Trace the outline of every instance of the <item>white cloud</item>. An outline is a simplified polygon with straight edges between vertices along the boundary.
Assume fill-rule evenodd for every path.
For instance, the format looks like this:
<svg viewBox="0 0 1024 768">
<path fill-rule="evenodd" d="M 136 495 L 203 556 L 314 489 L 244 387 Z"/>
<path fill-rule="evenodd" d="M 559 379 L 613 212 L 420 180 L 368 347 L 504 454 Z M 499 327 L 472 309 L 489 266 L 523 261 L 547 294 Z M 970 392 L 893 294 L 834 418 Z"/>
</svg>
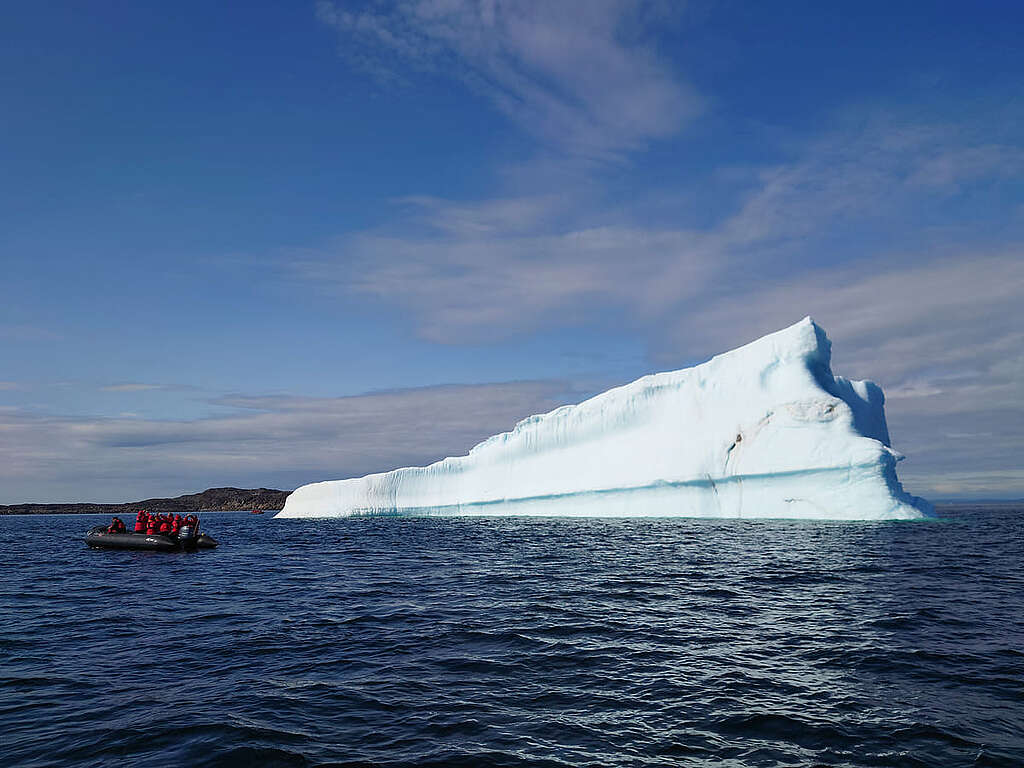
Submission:
<svg viewBox="0 0 1024 768">
<path fill-rule="evenodd" d="M 444 343 L 487 340 L 554 325 L 573 325 L 616 312 L 633 327 L 671 325 L 673 318 L 717 296 L 747 293 L 803 276 L 814 264 L 871 261 L 870 269 L 886 271 L 897 266 L 856 251 L 857 237 L 885 232 L 950 252 L 950 239 L 978 236 L 974 222 L 948 219 L 937 235 L 923 222 L 950 184 L 1006 177 L 1019 150 L 999 144 L 961 145 L 962 135 L 950 128 L 895 124 L 882 119 L 811 142 L 788 163 L 746 171 L 748 190 L 731 209 L 724 202 L 717 222 L 705 229 L 644 226 L 644 210 L 625 206 L 593 206 L 591 201 L 547 193 L 467 202 L 425 197 L 403 198 L 408 215 L 384 230 L 346 235 L 331 248 L 302 255 L 290 265 L 302 277 L 324 290 L 364 294 L 414 311 L 422 338 Z M 942 184 L 924 184 L 937 157 L 975 157 L 975 161 L 946 163 Z M 902 256 L 904 262 L 922 263 L 937 257 L 919 251 Z M 704 188 L 704 196 L 715 196 L 714 188 Z M 1007 161 L 992 165 L 995 155 Z"/>
<path fill-rule="evenodd" d="M 947 471 L 929 476 L 923 474 L 919 480 L 932 489 L 935 498 L 967 499 L 1024 498 L 1024 469 L 1018 469 L 983 471 L 976 470 L 953 472 Z"/>
<path fill-rule="evenodd" d="M 962 184 L 982 178 L 995 176 L 1009 178 L 1021 175 L 1024 170 L 1024 151 L 1016 147 L 996 144 L 987 144 L 978 146 L 948 149 L 930 158 L 919 167 L 908 179 L 909 183 L 938 188 L 955 189 Z"/>
<path fill-rule="evenodd" d="M 440 343 L 487 340 L 549 325 L 575 325 L 587 319 L 592 307 L 606 313 L 610 307 L 626 308 L 647 314 L 665 301 L 689 297 L 709 280 L 715 264 L 707 259 L 688 258 L 704 247 L 700 235 L 684 232 L 661 232 L 619 227 L 597 227 L 558 234 L 510 234 L 462 235 L 452 238 L 412 240 L 394 236 L 365 234 L 348 238 L 341 243 L 343 258 L 337 262 L 322 255 L 293 262 L 291 268 L 323 290 L 360 293 L 414 309 L 420 319 L 418 332 L 423 338 Z M 671 281 L 671 294 L 664 296 L 664 280 Z"/>
<path fill-rule="evenodd" d="M 123 501 L 225 485 L 293 487 L 301 483 L 391 469 L 400 464 L 422 464 L 450 455 L 464 453 L 481 439 L 512 427 L 520 418 L 561 405 L 565 385 L 558 382 L 515 382 L 499 384 L 431 387 L 338 398 L 263 397 L 231 396 L 217 402 L 243 411 L 236 415 L 187 421 L 158 421 L 129 417 L 101 419 L 51 417 L 15 410 L 0 410 L 0 484 L 4 497 L 0 503 L 35 501 Z M 89 489 L 90 498 L 83 498 L 83 488 Z"/>
<path fill-rule="evenodd" d="M 607 157 L 642 146 L 650 140 L 670 135 L 700 110 L 700 98 L 659 60 L 646 36 L 656 30 L 658 3 L 619 0 L 405 0 L 351 12 L 338 3 L 322 0 L 317 5 L 317 17 L 339 33 L 343 56 L 387 80 L 403 79 L 390 65 L 395 56 L 415 68 L 460 79 L 533 135 L 577 155 Z"/>
<path fill-rule="evenodd" d="M 810 314 L 845 342 L 838 353 L 853 364 L 884 368 L 890 385 L 944 389 L 967 386 L 972 379 L 962 373 L 981 352 L 992 366 L 1024 348 L 1024 246 L 993 252 L 968 250 L 936 260 L 903 259 L 903 264 L 880 258 L 840 267 L 821 266 L 779 282 L 708 301 L 677 318 L 675 331 L 666 338 L 667 348 L 699 356 L 759 335 L 764 329 L 786 325 L 794 320 L 794 314 Z M 977 375 L 989 373 L 974 366 Z"/>
</svg>

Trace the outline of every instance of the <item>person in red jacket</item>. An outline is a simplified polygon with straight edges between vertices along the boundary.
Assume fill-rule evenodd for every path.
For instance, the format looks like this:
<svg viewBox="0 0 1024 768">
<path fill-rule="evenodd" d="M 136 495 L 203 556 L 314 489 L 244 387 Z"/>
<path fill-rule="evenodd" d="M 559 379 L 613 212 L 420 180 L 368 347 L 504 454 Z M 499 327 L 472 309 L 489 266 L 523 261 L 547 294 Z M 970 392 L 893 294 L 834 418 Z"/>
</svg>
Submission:
<svg viewBox="0 0 1024 768">
<path fill-rule="evenodd" d="M 134 527 L 134 533 L 145 533 L 147 521 L 147 517 L 144 511 L 139 511 Z"/>
<path fill-rule="evenodd" d="M 124 523 L 118 517 L 114 517 L 111 523 L 108 527 L 108 532 L 113 533 L 126 533 L 126 527 Z"/>
<path fill-rule="evenodd" d="M 145 532 L 148 535 L 152 535 L 158 533 L 158 525 L 155 516 L 149 516 L 147 519 L 147 524 Z"/>
<path fill-rule="evenodd" d="M 180 529 L 181 530 L 181 534 L 185 540 L 193 540 L 198 534 L 198 517 L 193 514 L 188 514 L 182 521 Z"/>
<path fill-rule="evenodd" d="M 171 534 L 171 523 L 166 515 L 162 517 L 159 529 L 159 533 L 167 535 Z"/>
</svg>

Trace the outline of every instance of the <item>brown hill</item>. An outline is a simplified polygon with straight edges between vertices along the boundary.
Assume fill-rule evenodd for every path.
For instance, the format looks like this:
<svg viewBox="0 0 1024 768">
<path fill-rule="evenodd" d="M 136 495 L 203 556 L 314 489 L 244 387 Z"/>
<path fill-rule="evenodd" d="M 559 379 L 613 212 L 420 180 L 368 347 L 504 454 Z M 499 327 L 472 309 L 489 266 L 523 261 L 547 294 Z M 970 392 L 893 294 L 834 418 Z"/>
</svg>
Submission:
<svg viewBox="0 0 1024 768">
<path fill-rule="evenodd" d="M 0 515 L 25 514 L 97 514 L 128 515 L 142 509 L 152 512 L 175 513 L 210 511 L 281 510 L 290 491 L 267 489 L 210 488 L 200 493 L 188 494 L 173 498 L 157 498 L 125 503 L 102 504 L 86 503 L 54 504 L 34 504 L 0 505 Z"/>
</svg>

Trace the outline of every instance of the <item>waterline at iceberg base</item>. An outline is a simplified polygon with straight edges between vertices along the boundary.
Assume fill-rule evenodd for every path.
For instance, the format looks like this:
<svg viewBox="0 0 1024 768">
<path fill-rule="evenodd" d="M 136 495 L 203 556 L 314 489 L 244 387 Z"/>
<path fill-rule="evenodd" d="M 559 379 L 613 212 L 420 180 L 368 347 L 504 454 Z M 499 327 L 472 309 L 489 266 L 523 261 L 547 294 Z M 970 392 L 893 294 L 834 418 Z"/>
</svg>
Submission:
<svg viewBox="0 0 1024 768">
<path fill-rule="evenodd" d="M 891 449 L 881 388 L 869 381 L 851 381 L 831 374 L 831 343 L 820 326 L 807 319 L 691 368 L 649 375 L 576 404 L 525 419 L 511 431 L 486 439 L 464 456 L 446 458 L 431 465 L 303 486 L 294 491 L 277 517 L 324 517 L 381 514 L 531 515 L 554 516 L 675 516 L 844 519 L 913 519 L 930 514 L 930 504 L 903 491 L 894 467 L 903 457 Z"/>
</svg>

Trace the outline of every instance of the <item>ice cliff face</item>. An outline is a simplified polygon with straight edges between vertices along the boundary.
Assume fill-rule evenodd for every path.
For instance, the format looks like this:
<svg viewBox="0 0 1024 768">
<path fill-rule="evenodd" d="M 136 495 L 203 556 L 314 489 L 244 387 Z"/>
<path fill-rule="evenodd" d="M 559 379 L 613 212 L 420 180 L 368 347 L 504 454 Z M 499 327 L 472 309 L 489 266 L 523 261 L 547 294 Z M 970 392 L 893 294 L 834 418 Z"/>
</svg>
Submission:
<svg viewBox="0 0 1024 768">
<path fill-rule="evenodd" d="M 926 501 L 904 493 L 894 468 L 902 456 L 890 449 L 882 391 L 875 383 L 834 377 L 830 369 L 830 340 L 809 317 L 799 323 L 689 369 L 650 375 L 577 404 L 525 419 L 511 431 L 486 439 L 464 456 L 448 458 L 423 468 L 405 468 L 365 477 L 305 485 L 290 495 L 279 517 L 320 517 L 386 513 L 585 516 L 677 516 L 862 519 L 917 518 L 931 511 Z"/>
</svg>

